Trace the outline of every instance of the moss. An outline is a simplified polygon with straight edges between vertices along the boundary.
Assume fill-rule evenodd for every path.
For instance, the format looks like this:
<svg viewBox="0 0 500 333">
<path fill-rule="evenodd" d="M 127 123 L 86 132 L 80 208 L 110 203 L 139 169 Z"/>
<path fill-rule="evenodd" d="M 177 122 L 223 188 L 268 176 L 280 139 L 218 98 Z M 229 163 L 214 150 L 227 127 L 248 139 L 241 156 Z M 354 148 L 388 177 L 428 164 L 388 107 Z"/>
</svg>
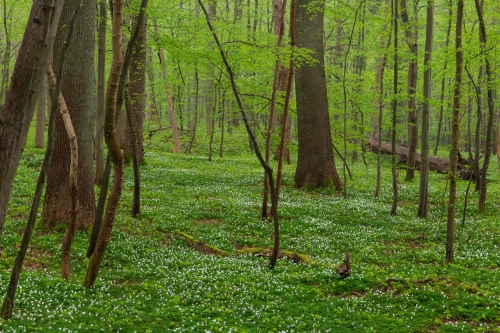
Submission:
<svg viewBox="0 0 500 333">
<path fill-rule="evenodd" d="M 229 256 L 233 255 L 231 252 L 225 251 L 218 248 L 212 245 L 210 245 L 205 242 L 200 241 L 196 239 L 190 235 L 179 230 L 176 230 L 175 233 L 179 236 L 183 237 L 188 242 L 189 246 L 195 249 L 201 253 L 218 255 L 219 256 Z"/>
</svg>

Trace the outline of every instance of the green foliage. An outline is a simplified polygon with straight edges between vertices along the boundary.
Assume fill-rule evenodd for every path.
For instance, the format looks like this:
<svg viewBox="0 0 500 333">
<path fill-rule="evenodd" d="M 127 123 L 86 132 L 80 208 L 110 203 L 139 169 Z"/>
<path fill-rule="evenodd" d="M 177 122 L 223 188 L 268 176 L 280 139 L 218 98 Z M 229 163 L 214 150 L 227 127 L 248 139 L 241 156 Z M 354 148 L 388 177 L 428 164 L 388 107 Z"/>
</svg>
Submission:
<svg viewBox="0 0 500 333">
<path fill-rule="evenodd" d="M 478 216 L 475 204 L 478 195 L 471 192 L 466 227 L 457 227 L 456 264 L 444 265 L 445 222 L 440 218 L 442 195 L 445 185 L 444 175 L 430 173 L 430 217 L 428 221 L 415 218 L 418 182 L 401 183 L 399 215 L 391 217 L 390 157 L 384 157 L 380 199 L 373 199 L 375 154 L 367 154 L 369 168 L 360 163 L 350 166 L 354 176 L 346 201 L 333 191 L 298 191 L 293 188 L 293 165 L 286 166 L 279 213 L 281 222 L 282 248 L 307 255 L 312 262 L 297 264 L 281 259 L 273 272 L 267 269 L 268 260 L 255 254 L 222 257 L 199 253 L 186 244 L 186 238 L 174 235 L 177 229 L 222 251 L 236 252 L 228 237 L 246 247 L 267 248 L 271 246 L 272 225 L 259 219 L 263 172 L 253 156 L 245 154 L 208 162 L 205 156 L 175 156 L 164 151 L 163 146 L 148 142 L 147 157 L 149 164 L 141 167 L 143 200 L 142 213 L 136 220 L 128 216 L 132 199 L 132 171 L 127 168 L 124 192 L 111 241 L 95 287 L 87 290 L 81 286 L 87 262 L 84 256 L 90 232 L 77 232 L 72 253 L 72 277 L 66 282 L 59 277 L 61 234 L 37 229 L 22 274 L 12 320 L 0 323 L 0 331 L 134 331 L 168 332 L 183 331 L 287 332 L 390 331 L 496 331 L 500 322 L 498 295 L 500 258 L 498 254 L 500 225 L 495 215 L 499 195 L 492 185 L 487 210 L 491 215 Z M 27 214 L 29 201 L 37 171 L 27 166 L 24 158 L 17 177 L 26 181 L 15 183 L 11 207 L 18 212 L 9 214 L 0 262 L 0 289 L 5 291 Z M 351 252 L 353 273 L 347 278 L 339 278 L 335 269 L 342 261 L 345 251 Z M 42 151 L 27 147 L 25 154 L 43 155 Z M 459 196 L 463 197 L 467 182 L 459 182 Z M 493 185 L 499 181 L 496 174 L 491 180 Z"/>
</svg>

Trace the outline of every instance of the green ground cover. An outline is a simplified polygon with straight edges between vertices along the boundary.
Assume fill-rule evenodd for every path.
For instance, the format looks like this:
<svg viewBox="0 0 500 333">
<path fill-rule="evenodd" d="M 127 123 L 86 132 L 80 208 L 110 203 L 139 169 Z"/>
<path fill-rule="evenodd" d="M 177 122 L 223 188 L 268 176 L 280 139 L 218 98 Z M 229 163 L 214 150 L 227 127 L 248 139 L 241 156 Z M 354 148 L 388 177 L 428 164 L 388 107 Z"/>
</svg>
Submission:
<svg viewBox="0 0 500 333">
<path fill-rule="evenodd" d="M 316 262 L 308 264 L 297 264 L 281 258 L 274 271 L 268 271 L 268 259 L 253 255 L 216 256 L 199 253 L 187 245 L 186 239 L 175 233 L 177 229 L 224 251 L 236 252 L 228 236 L 239 244 L 251 247 L 270 247 L 272 243 L 272 223 L 259 220 L 263 172 L 254 156 L 236 154 L 209 162 L 205 156 L 173 156 L 166 145 L 148 142 L 146 157 L 148 164 L 142 167 L 142 213 L 136 220 L 130 217 L 133 181 L 130 166 L 126 172 L 125 189 L 109 247 L 95 287 L 89 290 L 81 286 L 87 261 L 84 257 L 90 231 L 77 232 L 72 253 L 72 275 L 68 282 L 60 278 L 60 253 L 63 231 L 47 231 L 37 227 L 21 278 L 12 320 L 0 323 L 1 332 L 366 332 L 417 332 L 500 331 L 499 177 L 496 166 L 492 164 L 487 203 L 488 215 L 477 215 L 477 193 L 471 192 L 465 225 L 461 227 L 461 213 L 457 213 L 456 263 L 444 265 L 446 229 L 446 216 L 442 217 L 445 176 L 433 172 L 430 176 L 430 217 L 427 221 L 416 218 L 419 181 L 401 183 L 398 215 L 392 218 L 389 214 L 392 197 L 389 160 L 384 158 L 383 185 L 380 199 L 373 199 L 375 180 L 375 154 L 367 155 L 369 167 L 360 162 L 350 166 L 354 177 L 348 184 L 348 200 L 329 189 L 318 191 L 294 190 L 293 185 L 294 165 L 286 167 L 279 212 L 281 225 L 281 248 L 310 256 Z M 34 184 L 43 156 L 42 151 L 27 146 L 15 181 L 0 260 L 0 290 L 4 295 L 29 210 Z M 343 280 L 337 276 L 336 267 L 341 263 L 345 251 L 351 252 L 353 273 Z M 457 208 L 461 212 L 467 181 L 459 182 L 459 203 Z"/>
</svg>

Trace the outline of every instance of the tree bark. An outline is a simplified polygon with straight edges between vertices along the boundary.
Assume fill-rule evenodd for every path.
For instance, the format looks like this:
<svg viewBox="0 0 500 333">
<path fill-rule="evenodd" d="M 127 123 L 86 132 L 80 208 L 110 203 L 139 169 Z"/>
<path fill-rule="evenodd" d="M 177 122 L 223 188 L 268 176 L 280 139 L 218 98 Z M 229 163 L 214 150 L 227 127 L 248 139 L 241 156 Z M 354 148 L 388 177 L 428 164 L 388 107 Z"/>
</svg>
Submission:
<svg viewBox="0 0 500 333">
<path fill-rule="evenodd" d="M 38 99 L 37 104 L 36 123 L 35 146 L 37 148 L 43 148 L 44 144 L 45 124 L 47 108 L 46 109 L 47 103 L 47 81 L 42 79 L 40 82 L 40 90 Z"/>
<path fill-rule="evenodd" d="M 323 25 L 324 17 L 324 3 L 311 0 L 297 0 L 296 5 L 296 18 L 295 22 L 297 46 L 313 51 L 314 64 L 303 64 L 296 70 L 296 100 L 298 135 L 298 157 L 297 166 L 294 178 L 295 184 L 298 188 L 307 186 L 314 188 L 332 186 L 339 190 L 343 189 L 343 185 L 337 172 L 334 160 L 332 139 L 328 109 L 328 103 L 326 87 L 326 77 L 324 67 Z"/>
<path fill-rule="evenodd" d="M 64 1 L 44 0 L 34 0 L 33 4 L 15 65 L 10 86 L 5 98 L 5 102 L 0 112 L 0 161 L 4 161 L 0 165 L 0 244 L 1 244 L 6 214 L 16 171 L 27 139 L 27 135 L 34 112 L 38 94 L 38 89 L 40 82 L 44 77 L 44 71 L 53 42 L 54 35 L 58 25 L 61 11 Z"/>
<path fill-rule="evenodd" d="M 72 118 L 73 125 L 78 139 L 78 169 L 78 200 L 81 208 L 77 229 L 84 229 L 93 223 L 95 218 L 94 172 L 93 159 L 93 112 L 95 107 L 94 90 L 94 79 L 95 15 L 96 7 L 94 1 L 84 0 L 79 14 L 76 20 L 74 33 L 77 36 L 68 48 L 68 52 L 64 66 L 64 80 L 62 84 L 62 91 Z M 44 226 L 49 229 L 61 223 L 69 223 L 71 215 L 71 189 L 69 177 L 70 167 L 70 144 L 62 117 L 58 116 L 56 120 L 56 126 L 54 154 L 49 168 L 42 219 Z M 77 1 L 68 1 L 64 6 L 54 46 L 54 67 L 58 68 L 59 57 L 68 27 L 68 22 L 72 13 L 79 4 Z"/>
</svg>

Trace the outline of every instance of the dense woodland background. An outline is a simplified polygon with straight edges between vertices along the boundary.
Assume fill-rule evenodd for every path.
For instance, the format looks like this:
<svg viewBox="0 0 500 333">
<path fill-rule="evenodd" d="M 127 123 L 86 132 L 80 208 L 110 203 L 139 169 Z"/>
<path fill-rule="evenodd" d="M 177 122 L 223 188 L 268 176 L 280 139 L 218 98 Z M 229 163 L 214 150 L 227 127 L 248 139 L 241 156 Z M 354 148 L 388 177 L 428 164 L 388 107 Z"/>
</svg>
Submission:
<svg viewBox="0 0 500 333">
<path fill-rule="evenodd" d="M 278 259 L 289 258 L 302 264 L 292 268 L 292 276 L 302 276 L 309 265 L 322 274 L 306 278 L 304 293 L 362 298 L 375 290 L 419 297 L 418 286 L 429 286 L 433 299 L 455 281 L 465 292 L 486 299 L 459 313 L 450 293 L 441 303 L 456 309 L 440 318 L 426 297 L 428 311 L 411 327 L 412 317 L 402 315 L 410 330 L 453 329 L 462 318 L 464 328 L 498 329 L 498 300 L 491 286 L 472 278 L 478 290 L 471 291 L 458 266 L 485 271 L 498 269 L 497 242 L 497 182 L 500 165 L 500 113 L 497 100 L 500 3 L 490 0 L 313 1 L 309 0 L 119 1 L 46 2 L 3 1 L 3 28 L 0 32 L 1 71 L 0 104 L 0 242 L 5 270 L 13 269 L 1 310 L 4 320 L 15 314 L 14 299 L 26 254 L 44 245 L 40 239 L 29 245 L 34 231 L 38 238 L 64 236 L 34 259 L 26 259 L 34 268 L 55 251 L 62 278 L 74 282 L 75 273 L 86 288 L 94 287 L 100 268 L 111 274 L 99 288 L 122 281 L 106 268 L 115 233 L 141 237 L 138 228 L 162 246 L 191 247 L 205 255 L 232 258 L 237 254 L 270 257 L 269 268 L 274 269 Z M 406 252 L 394 251 L 404 261 L 396 263 L 369 255 L 347 240 L 362 223 L 378 230 L 370 239 L 388 248 L 401 241 Z M 153 194 L 158 186 L 169 188 L 168 181 L 175 183 L 171 197 L 178 196 L 190 212 L 178 221 L 159 225 L 156 219 L 178 219 L 180 212 L 170 215 L 159 206 L 176 204 L 165 192 Z M 221 199 L 239 186 L 240 177 L 253 201 L 238 210 Z M 382 276 L 379 270 L 423 257 L 417 273 Z M 480 264 L 464 254 L 469 243 L 482 232 L 486 259 Z M 149 329 L 152 320 L 163 329 L 187 329 L 178 317 L 167 323 L 149 317 L 142 324 Z M 311 236 L 331 232 L 330 227 L 350 230 L 333 233 L 327 242 L 335 248 L 326 250 Z M 314 314 L 327 323 L 319 328 L 305 320 L 306 330 L 328 330 L 334 323 L 323 314 Z M 261 329 L 292 327 L 288 319 L 264 317 L 275 324 Z M 386 240 L 387 221 L 399 222 L 396 239 Z M 163 283 L 132 275 L 145 291 Z M 299 231 L 304 217 L 313 214 L 312 231 Z M 241 220 L 251 224 L 256 233 L 238 234 Z M 19 177 L 27 177 L 36 194 L 20 188 Z M 171 306 L 187 305 L 178 293 L 169 295 Z M 351 277 L 351 255 L 358 264 L 363 276 Z M 306 197 L 305 207 L 319 206 L 301 211 L 293 196 Z M 336 225 L 322 228 L 324 214 L 330 214 Z M 357 212 L 349 223 L 343 205 Z M 217 316 L 215 331 L 228 329 Z M 212 188 L 217 180 L 225 184 L 219 193 Z M 456 252 L 459 264 L 442 268 L 441 262 L 454 263 Z M 43 268 L 54 276 L 53 260 Z M 192 266 L 190 259 L 183 258 L 180 267 Z M 24 196 L 26 209 L 18 211 L 19 202 Z M 288 279 L 288 272 L 277 272 L 278 279 Z M 192 196 L 193 186 L 207 188 Z M 223 226 L 239 218 L 236 228 Z M 119 230 L 112 232 L 116 217 Z M 374 323 L 381 331 L 384 321 Z M 146 252 L 157 246 L 148 243 Z M 418 253 L 409 259 L 408 250 Z M 289 300 L 296 303 L 299 292 Z M 257 178 L 257 161 L 262 168 Z M 240 281 L 247 288 L 252 281 Z"/>
</svg>

